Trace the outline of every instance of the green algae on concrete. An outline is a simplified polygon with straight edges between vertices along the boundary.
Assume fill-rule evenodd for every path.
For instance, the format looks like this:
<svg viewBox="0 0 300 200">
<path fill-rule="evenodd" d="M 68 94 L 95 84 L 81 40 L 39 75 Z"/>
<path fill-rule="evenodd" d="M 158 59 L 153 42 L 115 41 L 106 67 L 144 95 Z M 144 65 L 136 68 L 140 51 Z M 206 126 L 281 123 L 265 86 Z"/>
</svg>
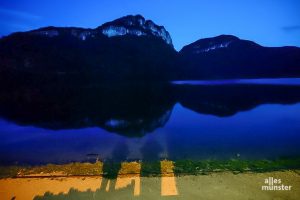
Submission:
<svg viewBox="0 0 300 200">
<path fill-rule="evenodd" d="M 227 171 L 235 173 L 252 172 L 266 172 L 286 170 L 300 170 L 300 158 L 281 158 L 283 159 L 271 160 L 245 160 L 241 159 L 219 160 L 182 160 L 174 161 L 174 171 L 175 175 L 183 175 L 187 174 L 192 175 L 204 175 L 213 172 L 222 172 Z M 58 165 L 51 164 L 40 166 L 0 166 L 0 178 L 35 176 L 102 176 L 106 178 L 116 178 L 121 166 L 121 162 L 102 162 L 98 161 L 94 163 L 74 163 Z M 151 162 L 141 162 L 141 176 L 145 177 L 152 176 L 161 176 L 161 170 L 160 161 L 155 161 Z"/>
<path fill-rule="evenodd" d="M 272 171 L 289 170 L 293 170 L 300 169 L 300 158 L 294 159 L 288 159 L 266 160 L 244 160 L 240 159 L 222 160 L 199 160 L 201 161 L 186 160 L 176 161 L 174 170 L 176 174 L 180 175 L 181 174 L 193 174 L 197 175 L 206 174 L 211 172 L 226 171 L 230 171 L 234 173 L 251 172 L 267 172 Z"/>
</svg>

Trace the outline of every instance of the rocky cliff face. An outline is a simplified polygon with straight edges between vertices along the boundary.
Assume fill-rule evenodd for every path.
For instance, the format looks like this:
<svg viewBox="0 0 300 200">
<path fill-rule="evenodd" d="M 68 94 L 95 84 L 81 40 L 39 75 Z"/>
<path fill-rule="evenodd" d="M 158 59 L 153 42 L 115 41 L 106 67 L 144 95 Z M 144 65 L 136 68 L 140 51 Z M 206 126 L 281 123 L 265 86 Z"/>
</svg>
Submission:
<svg viewBox="0 0 300 200">
<path fill-rule="evenodd" d="M 68 34 L 77 38 L 81 40 L 85 40 L 90 38 L 94 38 L 100 35 L 104 35 L 108 37 L 125 36 L 125 35 L 138 36 L 138 37 L 145 36 L 156 37 L 161 39 L 169 45 L 173 47 L 172 40 L 170 35 L 168 31 L 162 26 L 157 26 L 154 22 L 150 20 L 146 20 L 145 18 L 140 15 L 130 15 L 108 22 L 100 26 L 95 29 L 87 29 L 71 27 L 72 28 L 47 27 L 36 30 L 29 32 L 34 35 L 40 35 L 48 37 L 54 37 L 58 36 L 62 34 Z"/>
<path fill-rule="evenodd" d="M 146 36 L 154 36 L 160 38 L 168 44 L 172 46 L 173 46 L 171 37 L 170 35 L 163 26 L 159 26 L 154 23 L 153 21 L 149 20 L 145 20 L 145 18 L 140 15 L 129 15 L 118 19 L 111 22 L 106 23 L 99 27 L 97 29 L 105 35 L 109 37 L 120 36 L 125 35 Z"/>
<path fill-rule="evenodd" d="M 241 41 L 239 38 L 231 35 L 220 35 L 220 36 L 209 38 L 201 39 L 197 41 L 182 48 L 181 52 L 184 53 L 186 52 L 194 54 L 199 54 L 208 52 L 212 52 L 216 50 L 229 48 L 235 43 L 237 43 Z"/>
</svg>

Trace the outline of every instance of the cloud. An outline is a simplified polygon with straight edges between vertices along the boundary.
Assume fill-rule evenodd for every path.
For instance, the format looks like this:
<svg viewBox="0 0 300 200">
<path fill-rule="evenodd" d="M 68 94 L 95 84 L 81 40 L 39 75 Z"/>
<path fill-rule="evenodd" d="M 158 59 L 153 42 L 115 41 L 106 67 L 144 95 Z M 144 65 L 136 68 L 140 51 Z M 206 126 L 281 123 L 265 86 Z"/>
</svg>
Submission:
<svg viewBox="0 0 300 200">
<path fill-rule="evenodd" d="M 41 16 L 36 15 L 21 11 L 14 10 L 2 8 L 0 8 L 0 15 L 4 15 L 17 18 L 27 20 L 40 20 L 41 18 Z"/>
<path fill-rule="evenodd" d="M 24 31 L 30 30 L 31 29 L 37 25 L 42 19 L 42 17 L 34 14 L 17 10 L 2 8 L 0 8 L 0 28 L 1 26 L 0 35 L 2 36 L 7 35 L 13 32 Z"/>
<path fill-rule="evenodd" d="M 300 25 L 296 25 L 292 26 L 288 26 L 282 27 L 283 30 L 289 32 L 296 31 L 300 31 Z"/>
</svg>

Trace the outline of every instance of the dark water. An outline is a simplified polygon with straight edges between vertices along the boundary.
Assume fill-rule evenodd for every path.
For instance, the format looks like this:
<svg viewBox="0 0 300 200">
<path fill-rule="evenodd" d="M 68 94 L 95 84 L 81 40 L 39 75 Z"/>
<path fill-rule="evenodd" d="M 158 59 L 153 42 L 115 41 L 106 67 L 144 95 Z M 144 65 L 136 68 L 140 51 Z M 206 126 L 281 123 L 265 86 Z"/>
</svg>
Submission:
<svg viewBox="0 0 300 200">
<path fill-rule="evenodd" d="M 165 158 L 173 160 L 182 159 L 228 159 L 232 158 L 257 159 L 271 159 L 285 157 L 300 156 L 300 79 L 272 79 L 274 80 L 226 81 L 211 82 L 205 81 L 200 82 L 152 83 L 144 83 L 134 84 L 124 83 L 76 88 L 53 87 L 41 88 L 25 88 L 1 93 L 0 116 L 0 164 L 23 164 L 64 163 L 72 161 L 92 161 L 96 159 L 121 161 L 128 160 L 155 160 Z"/>
</svg>

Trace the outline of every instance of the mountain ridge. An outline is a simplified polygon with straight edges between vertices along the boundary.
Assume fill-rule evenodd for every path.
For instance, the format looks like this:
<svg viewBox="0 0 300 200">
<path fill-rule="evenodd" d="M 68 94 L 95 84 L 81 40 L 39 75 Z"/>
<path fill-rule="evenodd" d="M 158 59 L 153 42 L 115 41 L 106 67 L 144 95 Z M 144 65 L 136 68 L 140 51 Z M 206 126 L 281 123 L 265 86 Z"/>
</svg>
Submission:
<svg viewBox="0 0 300 200">
<path fill-rule="evenodd" d="M 49 26 L 43 27 L 29 31 L 25 32 L 16 32 L 19 33 L 26 33 L 35 35 L 41 35 L 49 37 L 53 37 L 58 36 L 63 33 L 65 34 L 69 34 L 82 40 L 86 40 L 89 37 L 94 37 L 102 35 L 109 37 L 129 35 L 138 36 L 153 36 L 161 39 L 169 45 L 173 47 L 172 39 L 168 31 L 163 27 L 165 26 L 160 26 L 156 24 L 151 20 L 146 20 L 143 16 L 139 15 L 128 15 L 103 24 L 95 28 L 70 27 L 61 27 Z"/>
<path fill-rule="evenodd" d="M 192 74 L 193 78 L 198 79 L 209 78 L 207 79 L 238 78 L 254 78 L 277 77 L 296 77 L 300 76 L 300 48 L 291 46 L 279 47 L 264 47 L 252 41 L 241 39 L 235 36 L 229 35 L 222 35 L 211 38 L 207 38 L 198 40 L 184 47 L 179 52 L 180 56 L 180 65 L 186 65 L 185 71 L 186 75 L 181 75 L 187 79 L 191 79 L 190 75 Z"/>
<path fill-rule="evenodd" d="M 85 81 L 114 80 L 164 80 L 187 79 L 211 79 L 244 78 L 291 77 L 300 77 L 300 48 L 288 46 L 284 47 L 264 47 L 252 41 L 241 39 L 232 35 L 222 35 L 209 38 L 200 39 L 183 47 L 179 52 L 174 49 L 171 36 L 165 28 L 156 24 L 140 15 L 127 15 L 94 28 L 66 27 L 59 27 L 49 26 L 25 32 L 15 33 L 0 39 L 0 73 L 13 74 L 28 73 L 32 75 L 40 73 L 46 76 L 52 75 L 56 78 L 66 74 L 74 78 L 79 77 Z"/>
</svg>

